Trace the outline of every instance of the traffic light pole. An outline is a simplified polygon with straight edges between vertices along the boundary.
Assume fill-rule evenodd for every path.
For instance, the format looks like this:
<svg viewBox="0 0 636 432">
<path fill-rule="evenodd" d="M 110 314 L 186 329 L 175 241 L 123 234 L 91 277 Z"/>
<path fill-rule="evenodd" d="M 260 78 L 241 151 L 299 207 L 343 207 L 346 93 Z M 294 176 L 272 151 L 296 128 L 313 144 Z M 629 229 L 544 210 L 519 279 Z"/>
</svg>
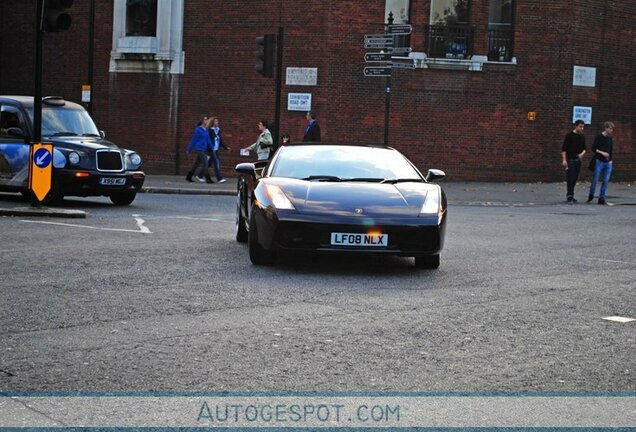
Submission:
<svg viewBox="0 0 636 432">
<path fill-rule="evenodd" d="M 281 135 L 280 130 L 281 95 L 282 91 L 282 71 L 283 57 L 284 35 L 284 31 L 283 27 L 279 27 L 277 41 L 277 52 L 275 94 L 276 101 L 275 102 L 275 128 L 273 136 L 274 145 L 277 146 Z"/>
</svg>

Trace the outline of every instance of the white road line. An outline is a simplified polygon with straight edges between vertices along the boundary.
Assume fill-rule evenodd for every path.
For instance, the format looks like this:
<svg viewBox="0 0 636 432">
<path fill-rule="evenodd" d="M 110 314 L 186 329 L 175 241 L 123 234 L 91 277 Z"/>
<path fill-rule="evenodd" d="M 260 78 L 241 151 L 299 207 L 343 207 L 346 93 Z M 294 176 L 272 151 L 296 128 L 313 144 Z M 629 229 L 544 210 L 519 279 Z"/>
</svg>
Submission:
<svg viewBox="0 0 636 432">
<path fill-rule="evenodd" d="M 197 217 L 187 216 L 154 216 L 150 215 L 152 216 L 145 216 L 154 219 L 177 219 L 192 220 L 205 221 L 224 222 L 223 220 L 214 218 Z"/>
<path fill-rule="evenodd" d="M 132 215 L 136 220 L 138 228 L 139 226 L 139 231 L 146 234 L 151 234 L 151 231 L 145 226 L 144 225 L 145 221 L 139 216 L 141 215 Z"/>
<path fill-rule="evenodd" d="M 611 260 L 593 257 L 581 257 L 581 258 L 590 260 L 594 260 L 606 262 L 623 264 L 627 264 L 636 265 L 636 263 L 632 262 L 622 261 L 615 260 Z"/>
<path fill-rule="evenodd" d="M 28 223 L 53 225 L 73 227 L 80 228 L 96 230 L 114 231 L 121 232 L 125 232 L 145 234 L 151 234 L 147 227 L 142 227 L 146 230 L 137 230 L 121 229 L 100 227 L 88 226 L 84 225 L 63 223 L 56 222 L 40 221 L 24 220 L 20 220 L 20 222 Z"/>
</svg>

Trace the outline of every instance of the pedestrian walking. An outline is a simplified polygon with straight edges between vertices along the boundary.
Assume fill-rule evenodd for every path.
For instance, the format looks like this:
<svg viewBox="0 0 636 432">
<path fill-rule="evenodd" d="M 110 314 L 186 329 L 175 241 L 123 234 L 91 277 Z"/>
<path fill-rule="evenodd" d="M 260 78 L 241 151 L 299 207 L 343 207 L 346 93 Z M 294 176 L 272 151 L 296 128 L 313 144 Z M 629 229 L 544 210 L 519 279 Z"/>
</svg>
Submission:
<svg viewBox="0 0 636 432">
<path fill-rule="evenodd" d="M 187 153 L 195 152 L 195 160 L 192 167 L 186 176 L 186 181 L 193 182 L 193 174 L 198 182 L 202 182 L 213 183 L 208 171 L 208 152 L 213 149 L 212 143 L 206 126 L 208 120 L 208 116 L 202 116 L 202 118 L 195 129 L 192 137 L 187 147 Z"/>
<path fill-rule="evenodd" d="M 225 149 L 227 151 L 232 150 L 222 142 L 220 130 L 220 122 L 218 117 L 213 117 L 208 119 L 207 128 L 213 148 L 209 155 L 208 168 L 214 166 L 215 175 L 218 183 L 223 183 L 227 181 L 221 174 L 221 170 L 219 156 L 218 154 L 221 148 Z"/>
<path fill-rule="evenodd" d="M 255 151 L 257 155 L 257 160 L 269 160 L 270 152 L 273 146 L 273 139 L 271 133 L 268 129 L 268 121 L 263 119 L 258 124 L 258 128 L 260 133 L 256 141 L 251 145 L 245 148 L 244 150 Z"/>
<path fill-rule="evenodd" d="M 311 111 L 306 113 L 307 124 L 304 131 L 303 142 L 321 142 L 321 130 L 319 125 L 317 122 L 315 113 Z"/>
<path fill-rule="evenodd" d="M 614 123 L 607 121 L 604 124 L 604 131 L 598 134 L 595 138 L 592 148 L 592 157 L 595 159 L 594 164 L 594 172 L 590 188 L 587 203 L 591 202 L 594 198 L 597 182 L 601 179 L 602 183 L 598 200 L 598 204 L 605 205 L 606 203 L 605 198 L 612 171 L 613 139 Z"/>
<path fill-rule="evenodd" d="M 568 203 L 573 204 L 577 202 L 574 196 L 574 189 L 579 176 L 581 165 L 581 160 L 586 152 L 585 136 L 582 134 L 585 126 L 583 119 L 574 121 L 574 129 L 565 136 L 561 151 L 562 157 L 562 165 L 566 171 L 566 179 L 567 187 L 566 198 Z"/>
</svg>

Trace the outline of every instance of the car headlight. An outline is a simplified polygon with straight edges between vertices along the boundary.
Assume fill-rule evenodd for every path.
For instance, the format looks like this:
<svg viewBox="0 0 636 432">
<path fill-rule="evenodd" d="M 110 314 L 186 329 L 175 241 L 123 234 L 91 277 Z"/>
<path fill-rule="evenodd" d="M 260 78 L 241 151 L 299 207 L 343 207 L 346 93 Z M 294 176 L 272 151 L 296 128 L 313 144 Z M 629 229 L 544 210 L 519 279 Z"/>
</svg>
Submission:
<svg viewBox="0 0 636 432">
<path fill-rule="evenodd" d="M 295 208 L 291 202 L 286 196 L 282 190 L 276 185 L 269 184 L 265 186 L 265 190 L 267 195 L 270 199 L 273 205 L 276 209 L 280 209 L 295 210 Z"/>
<path fill-rule="evenodd" d="M 425 216 L 438 214 L 440 211 L 440 192 L 438 187 L 427 192 L 424 204 L 423 204 L 420 212 L 420 216 Z"/>
<path fill-rule="evenodd" d="M 80 160 L 80 155 L 76 152 L 73 151 L 68 154 L 68 160 L 71 164 L 75 165 L 79 164 Z"/>
<path fill-rule="evenodd" d="M 127 153 L 128 167 L 130 169 L 136 169 L 141 165 L 142 161 L 141 156 L 136 153 L 129 153 L 128 155 Z"/>
</svg>

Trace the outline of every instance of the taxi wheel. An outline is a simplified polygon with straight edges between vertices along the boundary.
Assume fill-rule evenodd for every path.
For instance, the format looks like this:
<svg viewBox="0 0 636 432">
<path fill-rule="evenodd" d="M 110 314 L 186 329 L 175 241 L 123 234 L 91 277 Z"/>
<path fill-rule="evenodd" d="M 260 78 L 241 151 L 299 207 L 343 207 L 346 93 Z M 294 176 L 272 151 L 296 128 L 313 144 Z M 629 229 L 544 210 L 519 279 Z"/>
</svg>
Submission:
<svg viewBox="0 0 636 432">
<path fill-rule="evenodd" d="M 134 201 L 136 197 L 136 191 L 126 191 L 124 192 L 120 192 L 110 195 L 110 198 L 113 204 L 120 206 L 130 205 Z"/>
<path fill-rule="evenodd" d="M 248 236 L 248 242 L 249 256 L 253 265 L 270 265 L 274 263 L 275 259 L 274 253 L 266 250 L 258 243 L 258 235 L 254 212 L 253 211 L 250 217 L 250 222 Z"/>
<path fill-rule="evenodd" d="M 440 254 L 436 255 L 421 255 L 415 257 L 415 267 L 423 269 L 435 269 L 439 268 L 440 264 Z"/>
</svg>

